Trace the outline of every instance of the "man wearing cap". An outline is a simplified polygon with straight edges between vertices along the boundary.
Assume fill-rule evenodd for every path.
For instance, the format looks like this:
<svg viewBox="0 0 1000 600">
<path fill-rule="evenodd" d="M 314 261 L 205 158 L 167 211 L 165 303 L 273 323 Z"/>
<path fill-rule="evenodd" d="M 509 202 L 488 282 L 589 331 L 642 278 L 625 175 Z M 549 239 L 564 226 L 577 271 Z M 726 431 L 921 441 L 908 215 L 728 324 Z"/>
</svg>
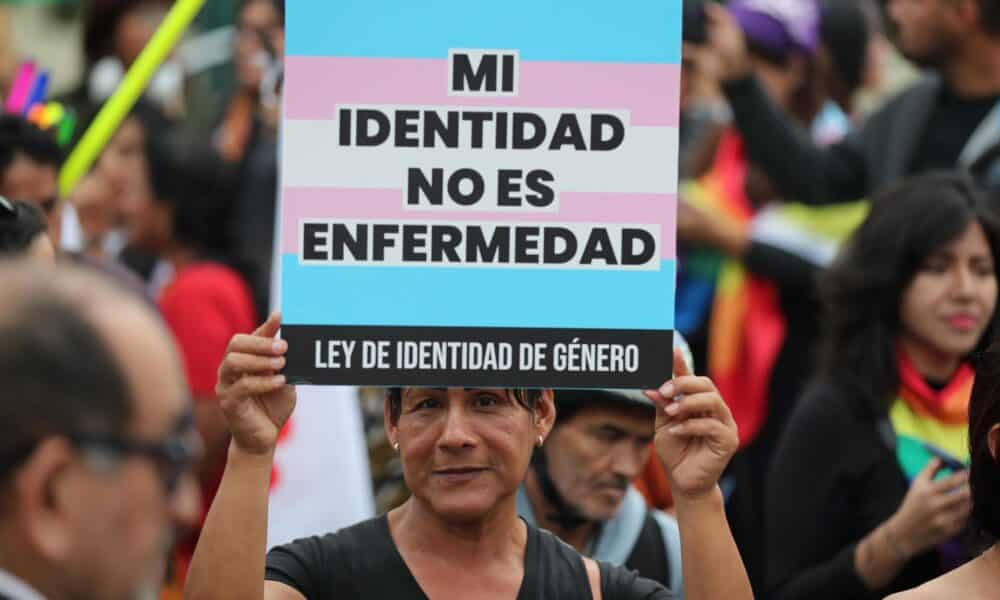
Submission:
<svg viewBox="0 0 1000 600">
<path fill-rule="evenodd" d="M 648 508 L 645 499 L 632 483 L 647 463 L 654 434 L 651 422 L 656 408 L 640 390 L 560 390 L 555 393 L 556 421 L 549 438 L 533 453 L 531 466 L 517 496 L 518 512 L 527 522 L 550 531 L 582 553 L 597 560 L 627 567 L 670 588 L 677 598 L 683 598 L 679 532 L 676 520 L 661 511 Z M 679 335 L 678 342 L 690 366 L 690 353 Z"/>
<path fill-rule="evenodd" d="M 964 168 L 990 187 L 1000 187 L 1000 4 L 995 0 L 888 0 L 888 14 L 897 31 L 897 43 L 905 56 L 928 71 L 925 77 L 893 98 L 842 141 L 826 148 L 819 148 L 778 110 L 762 89 L 760 80 L 753 75 L 748 47 L 747 14 L 756 14 L 752 27 L 756 31 L 776 30 L 777 16 L 791 14 L 810 2 L 799 0 L 732 0 L 726 9 L 714 4 L 706 7 L 707 43 L 697 55 L 703 69 L 718 75 L 751 160 L 761 166 L 786 199 L 818 205 L 860 199 L 902 177 L 940 168 Z M 812 31 L 790 32 L 791 38 L 811 39 Z"/>
</svg>

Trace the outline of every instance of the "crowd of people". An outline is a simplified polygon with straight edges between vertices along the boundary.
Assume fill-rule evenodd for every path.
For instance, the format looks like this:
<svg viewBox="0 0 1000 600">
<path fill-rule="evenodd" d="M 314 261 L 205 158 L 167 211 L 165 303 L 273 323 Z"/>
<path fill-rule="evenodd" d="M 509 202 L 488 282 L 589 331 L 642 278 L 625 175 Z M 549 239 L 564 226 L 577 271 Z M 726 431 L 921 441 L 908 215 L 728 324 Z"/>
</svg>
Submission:
<svg viewBox="0 0 1000 600">
<path fill-rule="evenodd" d="M 1000 238 L 1000 3 L 993 0 L 685 0 L 677 222 L 678 258 L 674 377 L 655 390 L 555 389 L 386 388 L 378 421 L 407 493 L 369 521 L 268 548 L 268 502 L 276 444 L 297 400 L 281 372 L 289 345 L 278 337 L 282 316 L 269 312 L 277 191 L 284 0 L 241 0 L 236 11 L 229 98 L 210 131 L 186 126 L 170 70 L 163 70 L 68 197 L 59 197 L 58 173 L 67 152 L 52 132 L 14 113 L 0 116 L 0 368 L 7 390 L 0 412 L 0 598 L 269 598 L 779 598 L 994 598 L 1000 586 L 1000 350 L 997 310 Z M 163 0 L 93 0 L 85 11 L 82 49 L 88 72 L 62 100 L 88 123 L 152 35 L 170 3 Z M 883 91 L 894 56 L 918 73 L 898 91 Z M 879 106 L 860 100 L 883 94 Z"/>
</svg>

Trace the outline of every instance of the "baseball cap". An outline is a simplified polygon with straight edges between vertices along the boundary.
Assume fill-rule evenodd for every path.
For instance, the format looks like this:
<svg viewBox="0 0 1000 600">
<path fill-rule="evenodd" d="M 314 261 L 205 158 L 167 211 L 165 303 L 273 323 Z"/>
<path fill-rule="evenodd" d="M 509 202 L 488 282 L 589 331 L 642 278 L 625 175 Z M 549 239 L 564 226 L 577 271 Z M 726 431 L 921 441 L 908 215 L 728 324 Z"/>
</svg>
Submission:
<svg viewBox="0 0 1000 600">
<path fill-rule="evenodd" d="M 795 51 L 811 56 L 815 54 L 818 46 L 821 13 L 816 0 L 730 0 L 727 6 L 729 11 L 746 35 L 751 41 L 772 51 L 783 55 Z"/>
</svg>

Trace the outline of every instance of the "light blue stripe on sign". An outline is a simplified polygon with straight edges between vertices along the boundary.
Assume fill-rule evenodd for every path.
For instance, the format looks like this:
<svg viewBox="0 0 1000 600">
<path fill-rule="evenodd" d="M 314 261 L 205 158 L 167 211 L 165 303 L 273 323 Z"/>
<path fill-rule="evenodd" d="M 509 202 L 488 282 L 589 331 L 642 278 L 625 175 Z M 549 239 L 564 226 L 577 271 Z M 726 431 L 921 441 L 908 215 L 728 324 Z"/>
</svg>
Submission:
<svg viewBox="0 0 1000 600">
<path fill-rule="evenodd" d="M 522 60 L 543 61 L 666 63 L 680 63 L 682 0 L 287 0 L 288 55 L 399 58 L 447 58 L 449 48 L 482 49 L 517 49 Z"/>
<path fill-rule="evenodd" d="M 302 266 L 294 253 L 282 256 L 282 320 L 289 324 L 327 325 L 513 327 L 673 330 L 675 261 L 663 260 L 659 271 L 617 271 L 524 269 Z"/>
</svg>

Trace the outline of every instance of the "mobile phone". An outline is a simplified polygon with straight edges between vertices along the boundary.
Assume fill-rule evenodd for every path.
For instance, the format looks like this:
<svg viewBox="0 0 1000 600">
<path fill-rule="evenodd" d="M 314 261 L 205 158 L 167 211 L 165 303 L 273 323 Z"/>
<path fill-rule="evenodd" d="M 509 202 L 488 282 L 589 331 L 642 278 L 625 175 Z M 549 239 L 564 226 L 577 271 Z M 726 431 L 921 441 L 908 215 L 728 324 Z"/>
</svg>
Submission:
<svg viewBox="0 0 1000 600">
<path fill-rule="evenodd" d="M 682 24 L 682 35 L 683 41 L 699 45 L 704 44 L 707 40 L 705 9 L 705 4 L 704 0 L 684 0 Z"/>
</svg>

